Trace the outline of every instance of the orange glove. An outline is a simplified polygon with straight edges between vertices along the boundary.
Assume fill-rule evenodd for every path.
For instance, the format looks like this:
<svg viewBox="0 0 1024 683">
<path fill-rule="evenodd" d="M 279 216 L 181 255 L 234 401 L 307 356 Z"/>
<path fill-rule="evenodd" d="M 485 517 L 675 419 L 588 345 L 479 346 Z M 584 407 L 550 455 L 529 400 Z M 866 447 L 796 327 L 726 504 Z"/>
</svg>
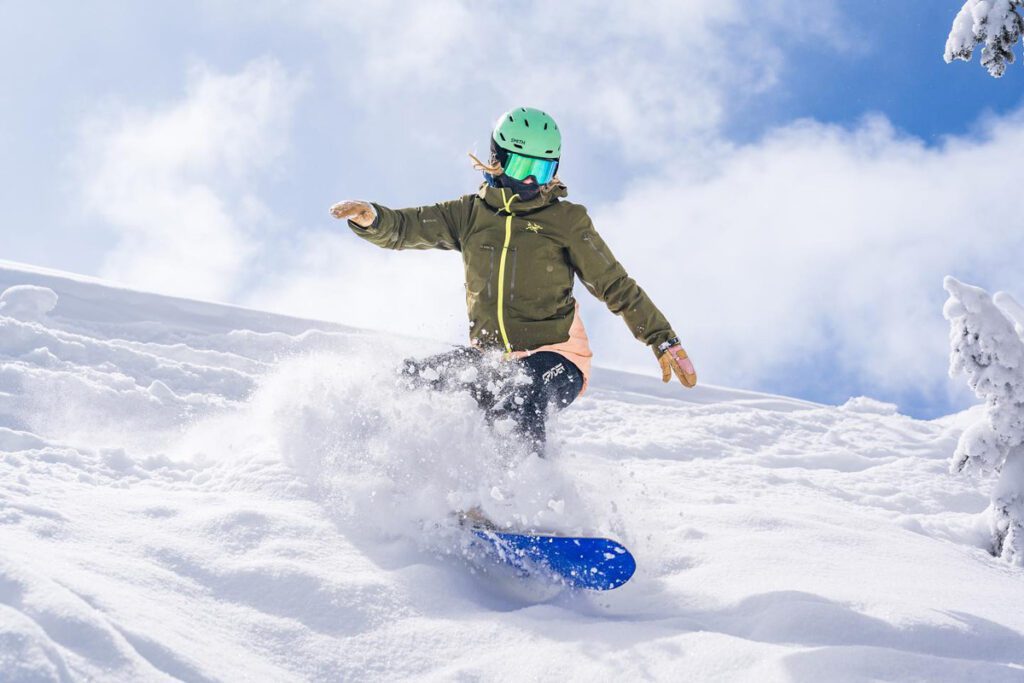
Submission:
<svg viewBox="0 0 1024 683">
<path fill-rule="evenodd" d="M 694 387 L 697 382 L 697 376 L 692 362 L 683 348 L 676 340 L 671 340 L 676 342 L 661 353 L 658 359 L 662 370 L 662 378 L 665 383 L 669 382 L 674 373 L 681 383 L 688 388 Z"/>
<path fill-rule="evenodd" d="M 376 217 L 376 211 L 372 205 L 364 201 L 352 200 L 347 200 L 335 204 L 331 209 L 331 214 L 338 219 L 347 219 L 364 228 L 369 228 L 373 223 Z"/>
</svg>

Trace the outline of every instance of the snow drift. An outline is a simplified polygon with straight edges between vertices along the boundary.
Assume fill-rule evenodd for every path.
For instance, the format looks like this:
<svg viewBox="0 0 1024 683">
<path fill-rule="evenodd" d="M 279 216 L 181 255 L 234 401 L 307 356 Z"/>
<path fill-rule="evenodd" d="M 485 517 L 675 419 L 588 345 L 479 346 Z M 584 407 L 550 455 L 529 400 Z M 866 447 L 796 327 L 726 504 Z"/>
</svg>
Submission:
<svg viewBox="0 0 1024 683">
<path fill-rule="evenodd" d="M 650 378 L 597 370 L 589 394 L 560 415 L 552 430 L 552 458 L 542 462 L 502 451 L 466 397 L 403 391 L 393 372 L 402 358 L 438 350 L 422 340 L 396 340 L 353 328 L 125 290 L 101 282 L 4 263 L 0 272 L 0 502 L 0 680 L 9 681 L 532 679 L 873 680 L 1024 680 L 1024 571 L 996 561 L 984 551 L 986 498 L 945 468 L 970 415 L 920 422 L 866 397 L 833 408 L 780 397 L 703 386 L 687 394 Z M 606 594 L 559 594 L 537 603 L 465 563 L 450 512 L 477 504 L 501 521 L 610 535 L 627 544 L 638 559 L 638 573 L 625 587 Z"/>
</svg>

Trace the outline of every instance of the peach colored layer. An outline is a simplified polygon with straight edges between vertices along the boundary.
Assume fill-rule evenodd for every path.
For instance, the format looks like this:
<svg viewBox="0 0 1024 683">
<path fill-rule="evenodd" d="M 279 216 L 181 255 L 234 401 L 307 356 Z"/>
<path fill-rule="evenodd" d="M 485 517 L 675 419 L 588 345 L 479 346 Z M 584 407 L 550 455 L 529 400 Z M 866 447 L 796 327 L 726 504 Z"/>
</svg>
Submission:
<svg viewBox="0 0 1024 683">
<path fill-rule="evenodd" d="M 590 347 L 588 337 L 579 313 L 579 304 L 577 303 L 569 333 L 569 337 L 566 341 L 554 344 L 545 345 L 529 351 L 518 351 L 511 354 L 512 358 L 522 358 L 541 351 L 549 351 L 557 353 L 565 357 L 577 366 L 583 375 L 583 385 L 580 395 L 585 392 L 589 383 L 593 354 Z"/>
</svg>

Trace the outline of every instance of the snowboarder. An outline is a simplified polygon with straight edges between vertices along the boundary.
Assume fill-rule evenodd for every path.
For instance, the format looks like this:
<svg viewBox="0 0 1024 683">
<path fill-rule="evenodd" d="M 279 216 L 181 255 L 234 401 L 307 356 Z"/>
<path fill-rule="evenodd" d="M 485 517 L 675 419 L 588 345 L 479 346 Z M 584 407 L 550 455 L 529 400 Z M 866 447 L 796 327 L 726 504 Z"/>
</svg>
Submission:
<svg viewBox="0 0 1024 683">
<path fill-rule="evenodd" d="M 514 108 L 497 120 L 491 136 L 489 164 L 469 155 L 486 180 L 477 193 L 433 205 L 396 210 L 374 203 L 349 200 L 336 203 L 330 211 L 335 218 L 346 219 L 356 235 L 386 249 L 452 249 L 463 253 L 471 345 L 425 359 L 407 361 L 403 370 L 413 383 L 440 389 L 467 388 L 492 421 L 511 417 L 520 438 L 527 439 L 534 452 L 543 456 L 547 410 L 565 408 L 586 390 L 593 357 L 573 293 L 575 276 L 614 313 L 622 316 L 636 338 L 651 347 L 660 364 L 664 383 L 674 374 L 686 388 L 696 386 L 695 369 L 665 317 L 619 263 L 594 228 L 584 206 L 566 201 L 567 190 L 557 177 L 561 153 L 561 134 L 552 117 L 535 108 Z"/>
</svg>

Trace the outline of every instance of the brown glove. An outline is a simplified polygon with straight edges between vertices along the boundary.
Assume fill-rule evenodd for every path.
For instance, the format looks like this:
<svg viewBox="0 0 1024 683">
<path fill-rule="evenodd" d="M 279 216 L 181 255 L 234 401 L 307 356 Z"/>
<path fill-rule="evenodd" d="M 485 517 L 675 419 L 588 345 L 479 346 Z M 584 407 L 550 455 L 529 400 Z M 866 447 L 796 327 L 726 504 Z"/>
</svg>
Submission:
<svg viewBox="0 0 1024 683">
<path fill-rule="evenodd" d="M 662 378 L 665 383 L 669 382 L 673 373 L 686 388 L 693 388 L 697 382 L 697 376 L 693 365 L 686 352 L 680 345 L 676 344 L 665 350 L 659 358 L 659 362 L 662 370 Z"/>
<path fill-rule="evenodd" d="M 335 204 L 331 209 L 331 214 L 338 219 L 347 219 L 364 228 L 369 228 L 373 223 L 376 217 L 376 212 L 372 205 L 364 201 L 352 200 L 347 200 Z"/>
</svg>

